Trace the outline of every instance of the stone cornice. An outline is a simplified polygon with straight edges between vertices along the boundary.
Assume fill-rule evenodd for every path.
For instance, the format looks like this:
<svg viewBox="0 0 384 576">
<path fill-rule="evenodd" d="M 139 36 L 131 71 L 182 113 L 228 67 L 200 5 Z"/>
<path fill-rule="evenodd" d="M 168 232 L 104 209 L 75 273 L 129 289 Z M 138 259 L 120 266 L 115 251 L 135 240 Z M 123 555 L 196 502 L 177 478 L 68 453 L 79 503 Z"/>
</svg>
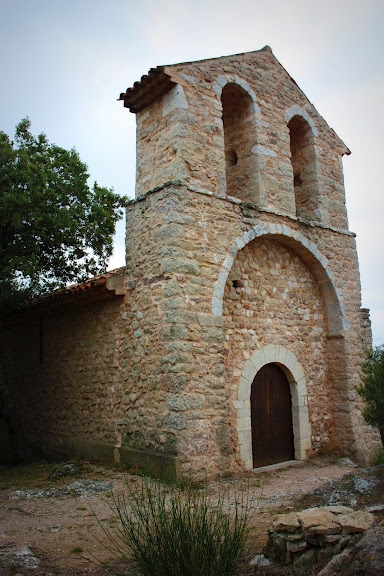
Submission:
<svg viewBox="0 0 384 576">
<path fill-rule="evenodd" d="M 249 208 L 258 212 L 263 213 L 272 214 L 284 218 L 288 220 L 297 222 L 306 226 L 311 227 L 320 228 L 331 231 L 335 233 L 352 237 L 356 237 L 356 233 L 351 231 L 325 225 L 316 221 L 312 221 L 292 215 L 281 212 L 277 210 L 272 210 L 255 205 L 251 203 L 242 201 L 237 198 L 223 194 L 215 193 L 211 191 L 190 186 L 180 181 L 169 181 L 146 192 L 136 198 L 131 199 L 127 201 L 126 206 L 127 207 L 143 201 L 148 197 L 166 188 L 173 186 L 177 186 L 185 188 L 190 192 L 212 197 L 216 199 L 238 205 L 245 208 Z"/>
</svg>

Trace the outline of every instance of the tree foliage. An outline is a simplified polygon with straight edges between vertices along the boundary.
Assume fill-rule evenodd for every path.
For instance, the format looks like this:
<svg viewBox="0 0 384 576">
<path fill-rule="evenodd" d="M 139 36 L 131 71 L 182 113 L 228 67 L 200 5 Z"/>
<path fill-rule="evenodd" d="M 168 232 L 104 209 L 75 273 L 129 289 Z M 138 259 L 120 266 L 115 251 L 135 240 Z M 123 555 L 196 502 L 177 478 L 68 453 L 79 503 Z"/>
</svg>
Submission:
<svg viewBox="0 0 384 576">
<path fill-rule="evenodd" d="M 375 427 L 379 430 L 382 442 L 384 446 L 384 345 L 372 349 L 367 352 L 367 359 L 362 366 L 363 374 L 362 382 L 357 389 L 358 392 L 366 402 L 366 406 L 363 412 L 364 419 L 369 424 Z"/>
<path fill-rule="evenodd" d="M 49 142 L 43 133 L 36 137 L 30 133 L 30 120 L 24 119 L 17 125 L 13 142 L 4 132 L 0 132 L 0 313 L 8 309 L 20 298 L 30 298 L 51 290 L 105 271 L 107 261 L 112 252 L 112 239 L 117 221 L 122 215 L 121 206 L 125 199 L 115 194 L 112 189 L 101 187 L 95 182 L 91 189 L 88 184 L 87 166 L 83 163 L 75 149 L 67 150 Z"/>
</svg>

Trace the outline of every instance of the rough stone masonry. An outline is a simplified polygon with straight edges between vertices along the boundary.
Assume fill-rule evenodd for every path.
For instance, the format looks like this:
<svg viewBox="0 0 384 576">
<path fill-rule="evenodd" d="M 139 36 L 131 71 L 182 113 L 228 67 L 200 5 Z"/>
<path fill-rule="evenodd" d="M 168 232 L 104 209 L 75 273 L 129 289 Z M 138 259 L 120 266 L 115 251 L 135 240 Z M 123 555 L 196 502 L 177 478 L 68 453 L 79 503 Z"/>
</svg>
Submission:
<svg viewBox="0 0 384 576">
<path fill-rule="evenodd" d="M 42 301 L 6 323 L 5 329 L 7 378 L 15 393 L 26 437 L 46 454 L 61 453 L 112 458 L 151 472 L 208 477 L 290 459 L 305 459 L 320 449 L 333 450 L 366 462 L 380 439 L 361 419 L 361 401 L 355 391 L 365 348 L 371 345 L 369 313 L 361 307 L 360 284 L 355 237 L 348 227 L 341 157 L 351 152 L 328 125 L 268 48 L 254 52 L 152 69 L 119 97 L 137 118 L 137 160 L 136 197 L 127 204 L 126 268 L 90 284 L 88 294 L 68 291 L 65 296 Z M 39 332 L 39 350 L 21 350 L 20 341 L 29 332 Z M 114 277 L 122 279 L 117 289 L 111 284 Z"/>
</svg>

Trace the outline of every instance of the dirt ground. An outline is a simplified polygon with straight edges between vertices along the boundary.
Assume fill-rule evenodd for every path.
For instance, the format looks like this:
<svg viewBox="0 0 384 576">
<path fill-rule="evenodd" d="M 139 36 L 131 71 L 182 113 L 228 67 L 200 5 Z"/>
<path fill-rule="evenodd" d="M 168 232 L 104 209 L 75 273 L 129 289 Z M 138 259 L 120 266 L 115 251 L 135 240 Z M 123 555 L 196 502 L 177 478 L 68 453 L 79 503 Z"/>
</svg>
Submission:
<svg viewBox="0 0 384 576">
<path fill-rule="evenodd" d="M 58 465 L 42 463 L 0 469 L 0 576 L 73 576 L 90 574 L 97 576 L 107 573 L 93 561 L 93 556 L 104 562 L 113 562 L 113 557 L 104 546 L 108 541 L 103 529 L 112 530 L 119 524 L 116 514 L 111 508 L 112 492 L 123 491 L 126 483 L 140 482 L 139 477 L 120 471 L 89 463 L 67 465 L 63 471 L 71 473 L 57 480 L 50 479 L 52 472 L 58 469 Z M 260 552 L 266 542 L 268 527 L 275 513 L 303 509 L 309 506 L 327 504 L 344 504 L 360 510 L 373 505 L 384 504 L 384 475 L 378 481 L 368 470 L 355 467 L 350 460 L 327 457 L 318 457 L 307 462 L 260 472 L 254 472 L 208 483 L 208 491 L 214 496 L 221 490 L 238 491 L 240 486 L 249 486 L 256 508 L 252 522 L 255 553 Z"/>
</svg>

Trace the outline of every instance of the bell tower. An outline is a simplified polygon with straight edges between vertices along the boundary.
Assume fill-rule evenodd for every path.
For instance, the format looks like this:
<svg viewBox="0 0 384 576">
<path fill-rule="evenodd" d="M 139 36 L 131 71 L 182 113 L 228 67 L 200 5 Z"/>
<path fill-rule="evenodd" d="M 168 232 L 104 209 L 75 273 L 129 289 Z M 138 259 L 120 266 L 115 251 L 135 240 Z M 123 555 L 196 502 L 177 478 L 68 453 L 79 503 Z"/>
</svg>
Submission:
<svg viewBox="0 0 384 576">
<path fill-rule="evenodd" d="M 154 68 L 119 97 L 137 119 L 136 198 L 127 204 L 127 270 L 131 294 L 127 323 L 127 389 L 131 391 L 122 443 L 126 448 L 159 456 L 177 473 L 205 477 L 257 466 L 251 395 L 267 373 L 279 373 L 288 390 L 294 459 L 304 459 L 323 447 L 366 460 L 373 439 L 363 421 L 355 391 L 364 349 L 371 343 L 367 312 L 360 309 L 360 286 L 355 236 L 348 228 L 341 156 L 351 153 L 276 59 L 268 46 L 256 52 Z M 262 369 L 271 364 L 279 368 Z M 271 451 L 265 443 L 263 453 Z"/>
</svg>

